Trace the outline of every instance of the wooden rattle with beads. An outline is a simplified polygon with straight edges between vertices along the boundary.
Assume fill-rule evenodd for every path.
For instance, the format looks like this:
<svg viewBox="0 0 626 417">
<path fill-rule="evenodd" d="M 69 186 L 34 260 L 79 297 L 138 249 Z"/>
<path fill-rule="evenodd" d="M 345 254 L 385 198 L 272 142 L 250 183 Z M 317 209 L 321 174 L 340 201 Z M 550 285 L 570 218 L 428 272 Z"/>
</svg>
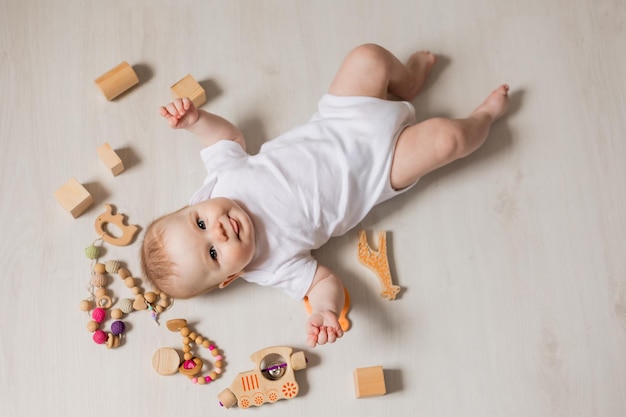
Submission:
<svg viewBox="0 0 626 417">
<path fill-rule="evenodd" d="M 85 249 L 85 255 L 93 261 L 89 289 L 91 296 L 81 301 L 79 306 L 82 311 L 90 314 L 91 318 L 87 325 L 88 331 L 93 333 L 93 341 L 98 344 L 106 344 L 107 348 L 118 348 L 126 329 L 125 323 L 121 320 L 125 315 L 137 310 L 146 310 L 150 311 L 153 319 L 158 322 L 158 315 L 164 311 L 171 305 L 171 301 L 165 293 L 151 292 L 143 293 L 141 288 L 137 285 L 136 280 L 127 269 L 123 267 L 118 260 L 110 260 L 105 263 L 97 262 L 101 251 L 95 244 L 98 240 Z M 121 300 L 118 307 L 112 308 L 115 304 L 115 300 L 106 288 L 109 282 L 108 274 L 117 274 L 134 295 L 134 298 L 126 298 Z M 112 324 L 110 332 L 106 332 L 100 328 L 102 323 L 106 321 L 108 315 L 115 320 Z"/>
<path fill-rule="evenodd" d="M 172 348 L 162 348 L 156 351 L 152 359 L 152 364 L 155 371 L 161 375 L 172 375 L 178 372 L 186 376 L 195 384 L 202 385 L 207 384 L 217 379 L 222 374 L 224 366 L 224 358 L 215 344 L 189 328 L 186 320 L 178 318 L 167 321 L 166 325 L 169 330 L 175 332 L 179 332 L 182 337 L 183 347 L 183 360 L 181 361 L 178 352 Z M 201 345 L 209 350 L 215 361 L 214 366 L 214 370 L 205 376 L 198 376 L 202 370 L 204 364 L 203 360 L 192 353 L 192 344 Z"/>
</svg>

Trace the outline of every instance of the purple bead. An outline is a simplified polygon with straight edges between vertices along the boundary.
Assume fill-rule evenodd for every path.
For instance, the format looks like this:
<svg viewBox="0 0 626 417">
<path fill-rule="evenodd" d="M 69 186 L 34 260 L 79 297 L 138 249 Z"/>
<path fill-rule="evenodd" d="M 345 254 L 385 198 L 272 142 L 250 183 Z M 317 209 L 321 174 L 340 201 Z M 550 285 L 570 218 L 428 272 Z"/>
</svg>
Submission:
<svg viewBox="0 0 626 417">
<path fill-rule="evenodd" d="M 125 330 L 125 325 L 123 321 L 116 321 L 112 323 L 111 328 L 111 333 L 115 335 L 119 335 L 123 333 Z"/>
</svg>

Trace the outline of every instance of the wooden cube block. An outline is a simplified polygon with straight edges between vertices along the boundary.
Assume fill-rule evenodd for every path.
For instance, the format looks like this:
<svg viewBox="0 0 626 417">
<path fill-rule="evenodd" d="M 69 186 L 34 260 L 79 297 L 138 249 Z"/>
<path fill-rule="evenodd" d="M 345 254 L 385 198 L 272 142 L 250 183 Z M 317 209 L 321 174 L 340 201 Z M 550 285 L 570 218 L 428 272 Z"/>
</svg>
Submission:
<svg viewBox="0 0 626 417">
<path fill-rule="evenodd" d="M 133 69 L 128 63 L 124 61 L 95 80 L 95 82 L 109 102 L 138 83 L 139 79 Z"/>
<path fill-rule="evenodd" d="M 88 208 L 93 204 L 94 200 L 90 194 L 75 178 L 71 178 L 68 182 L 55 191 L 54 195 L 57 200 L 65 209 L 71 213 L 74 218 L 78 217 Z"/>
<path fill-rule="evenodd" d="M 111 148 L 110 144 L 105 142 L 104 144 L 97 148 L 98 157 L 101 161 L 111 172 L 115 176 L 123 172 L 125 168 L 121 159 L 115 151 Z"/>
<path fill-rule="evenodd" d="M 187 75 L 170 87 L 174 98 L 180 98 L 189 97 L 196 107 L 200 108 L 199 107 L 206 103 L 206 95 L 205 91 L 201 86 L 191 75 Z"/>
<path fill-rule="evenodd" d="M 355 369 L 354 374 L 354 380 L 356 395 L 357 398 L 362 398 L 385 395 L 386 393 L 386 388 L 384 378 L 384 372 L 382 366 L 376 366 L 372 367 Z"/>
</svg>

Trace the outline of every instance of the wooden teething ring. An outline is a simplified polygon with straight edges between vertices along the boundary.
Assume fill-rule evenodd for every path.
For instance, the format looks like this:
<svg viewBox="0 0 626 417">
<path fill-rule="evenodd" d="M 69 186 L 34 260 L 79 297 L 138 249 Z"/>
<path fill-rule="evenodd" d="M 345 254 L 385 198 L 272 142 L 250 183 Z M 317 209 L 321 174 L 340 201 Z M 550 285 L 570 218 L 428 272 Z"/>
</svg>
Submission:
<svg viewBox="0 0 626 417">
<path fill-rule="evenodd" d="M 119 246 L 125 246 L 130 244 L 139 230 L 139 227 L 135 225 L 124 225 L 125 215 L 120 213 L 116 214 L 113 214 L 113 205 L 105 204 L 106 211 L 98 216 L 95 223 L 95 228 L 98 235 L 102 237 L 102 239 L 111 244 Z M 122 237 L 114 237 L 105 229 L 105 225 L 110 223 L 118 227 L 122 233 Z"/>
</svg>

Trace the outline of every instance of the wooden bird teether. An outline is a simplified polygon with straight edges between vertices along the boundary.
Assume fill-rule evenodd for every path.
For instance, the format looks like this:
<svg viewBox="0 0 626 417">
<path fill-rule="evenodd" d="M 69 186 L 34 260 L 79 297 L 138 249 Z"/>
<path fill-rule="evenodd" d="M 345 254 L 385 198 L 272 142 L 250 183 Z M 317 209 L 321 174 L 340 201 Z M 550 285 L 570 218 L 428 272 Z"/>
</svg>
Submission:
<svg viewBox="0 0 626 417">
<path fill-rule="evenodd" d="M 386 232 L 381 230 L 378 235 L 378 251 L 376 252 L 371 249 L 367 241 L 365 230 L 359 231 L 358 254 L 358 258 L 361 263 L 375 272 L 379 279 L 383 288 L 381 296 L 390 300 L 394 300 L 401 289 L 398 285 L 393 285 L 387 255 Z"/>
<path fill-rule="evenodd" d="M 106 211 L 98 216 L 95 223 L 95 229 L 99 236 L 108 243 L 119 246 L 125 246 L 130 244 L 139 230 L 138 225 L 125 225 L 124 223 L 125 215 L 120 213 L 116 214 L 113 214 L 113 206 L 105 203 Z M 122 236 L 116 237 L 110 234 L 106 229 L 106 224 L 110 223 L 118 227 L 122 231 Z"/>
</svg>

